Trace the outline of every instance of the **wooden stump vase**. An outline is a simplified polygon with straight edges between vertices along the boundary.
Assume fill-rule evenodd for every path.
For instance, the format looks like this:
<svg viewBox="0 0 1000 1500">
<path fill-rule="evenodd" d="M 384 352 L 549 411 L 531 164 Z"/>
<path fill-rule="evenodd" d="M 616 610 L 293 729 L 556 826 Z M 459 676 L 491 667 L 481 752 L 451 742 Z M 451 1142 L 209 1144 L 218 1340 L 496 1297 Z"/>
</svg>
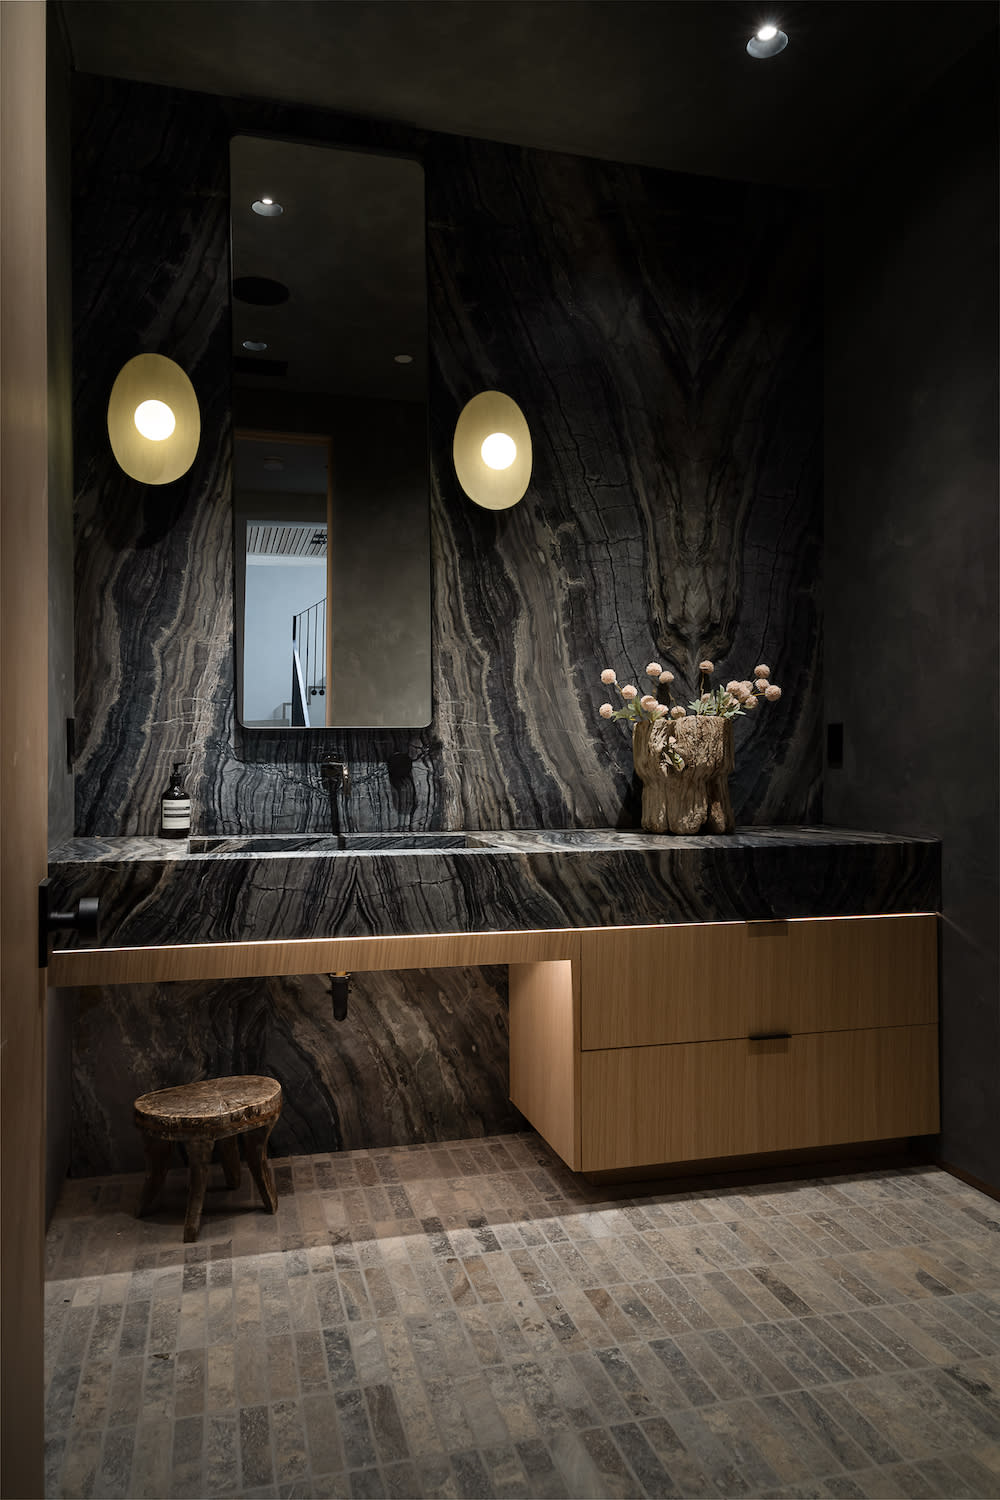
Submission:
<svg viewBox="0 0 1000 1500">
<path fill-rule="evenodd" d="M 651 833 L 691 834 L 732 832 L 735 825 L 727 781 L 734 768 L 733 721 L 713 716 L 687 716 L 680 720 L 663 719 L 636 723 L 633 734 L 633 754 L 635 769 L 643 784 L 641 827 Z M 677 750 L 686 763 L 682 771 L 677 770 L 668 756 L 668 739 L 675 736 Z"/>
</svg>

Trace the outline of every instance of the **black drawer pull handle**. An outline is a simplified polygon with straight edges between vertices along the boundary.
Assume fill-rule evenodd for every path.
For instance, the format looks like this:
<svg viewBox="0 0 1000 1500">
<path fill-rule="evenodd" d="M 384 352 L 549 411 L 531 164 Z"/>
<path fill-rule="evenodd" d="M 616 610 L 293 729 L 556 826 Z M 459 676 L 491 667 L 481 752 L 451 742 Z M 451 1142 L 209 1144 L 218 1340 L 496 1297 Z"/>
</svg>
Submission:
<svg viewBox="0 0 1000 1500">
<path fill-rule="evenodd" d="M 781 1039 L 790 1039 L 791 1033 L 787 1031 L 774 1031 L 772 1032 L 754 1033 L 748 1034 L 748 1040 L 754 1042 Z"/>
</svg>

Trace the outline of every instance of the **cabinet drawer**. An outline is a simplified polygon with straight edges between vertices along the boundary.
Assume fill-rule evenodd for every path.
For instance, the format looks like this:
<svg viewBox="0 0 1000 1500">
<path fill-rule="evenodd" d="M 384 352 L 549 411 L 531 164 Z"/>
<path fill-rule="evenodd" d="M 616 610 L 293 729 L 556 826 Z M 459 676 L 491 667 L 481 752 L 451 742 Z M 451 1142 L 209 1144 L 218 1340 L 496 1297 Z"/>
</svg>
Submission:
<svg viewBox="0 0 1000 1500">
<path fill-rule="evenodd" d="M 929 1023 L 937 1016 L 937 917 L 931 914 L 862 918 L 823 918 L 761 923 L 716 923 L 587 931 L 582 934 L 581 1044 L 585 1050 L 743 1037 L 758 1031 L 812 1032 Z"/>
<path fill-rule="evenodd" d="M 783 1041 L 753 1042 L 741 1040 L 593 1051 L 583 1054 L 581 1075 L 582 1171 L 594 1171 L 656 1163 L 758 1153 L 931 1133 L 938 1129 L 937 1026 L 932 1024 L 798 1035 Z"/>
</svg>

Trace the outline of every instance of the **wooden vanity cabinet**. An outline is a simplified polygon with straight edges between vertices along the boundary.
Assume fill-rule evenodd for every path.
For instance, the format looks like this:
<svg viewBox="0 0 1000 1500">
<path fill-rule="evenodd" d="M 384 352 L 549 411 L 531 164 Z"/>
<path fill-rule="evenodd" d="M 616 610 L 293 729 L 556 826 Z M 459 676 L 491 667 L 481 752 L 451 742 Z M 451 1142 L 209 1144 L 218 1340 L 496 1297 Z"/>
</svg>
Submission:
<svg viewBox="0 0 1000 1500">
<path fill-rule="evenodd" d="M 937 916 L 914 915 L 583 930 L 577 962 L 510 965 L 511 1100 L 575 1170 L 596 1171 L 888 1139 L 934 1132 L 938 1127 L 937 1024 Z"/>
</svg>

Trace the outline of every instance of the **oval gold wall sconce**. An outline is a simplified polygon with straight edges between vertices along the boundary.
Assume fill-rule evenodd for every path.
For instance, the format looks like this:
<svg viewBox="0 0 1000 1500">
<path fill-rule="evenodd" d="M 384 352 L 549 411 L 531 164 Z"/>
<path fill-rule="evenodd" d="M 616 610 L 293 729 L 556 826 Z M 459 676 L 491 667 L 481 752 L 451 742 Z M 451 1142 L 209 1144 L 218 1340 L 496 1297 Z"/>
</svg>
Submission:
<svg viewBox="0 0 1000 1500">
<path fill-rule="evenodd" d="M 200 412 L 195 391 L 187 375 L 174 361 L 157 354 L 141 354 L 127 361 L 116 378 L 110 394 L 107 419 L 110 442 L 116 461 L 125 473 L 144 484 L 157 485 L 168 483 L 185 474 L 195 459 L 200 439 Z"/>
<path fill-rule="evenodd" d="M 489 510 L 501 510 L 511 507 L 523 497 L 531 477 L 532 461 L 531 440 L 527 422 L 517 403 L 501 392 L 489 390 L 474 396 L 462 410 L 456 426 L 453 444 L 453 457 L 457 477 L 465 494 L 478 505 Z"/>
</svg>

